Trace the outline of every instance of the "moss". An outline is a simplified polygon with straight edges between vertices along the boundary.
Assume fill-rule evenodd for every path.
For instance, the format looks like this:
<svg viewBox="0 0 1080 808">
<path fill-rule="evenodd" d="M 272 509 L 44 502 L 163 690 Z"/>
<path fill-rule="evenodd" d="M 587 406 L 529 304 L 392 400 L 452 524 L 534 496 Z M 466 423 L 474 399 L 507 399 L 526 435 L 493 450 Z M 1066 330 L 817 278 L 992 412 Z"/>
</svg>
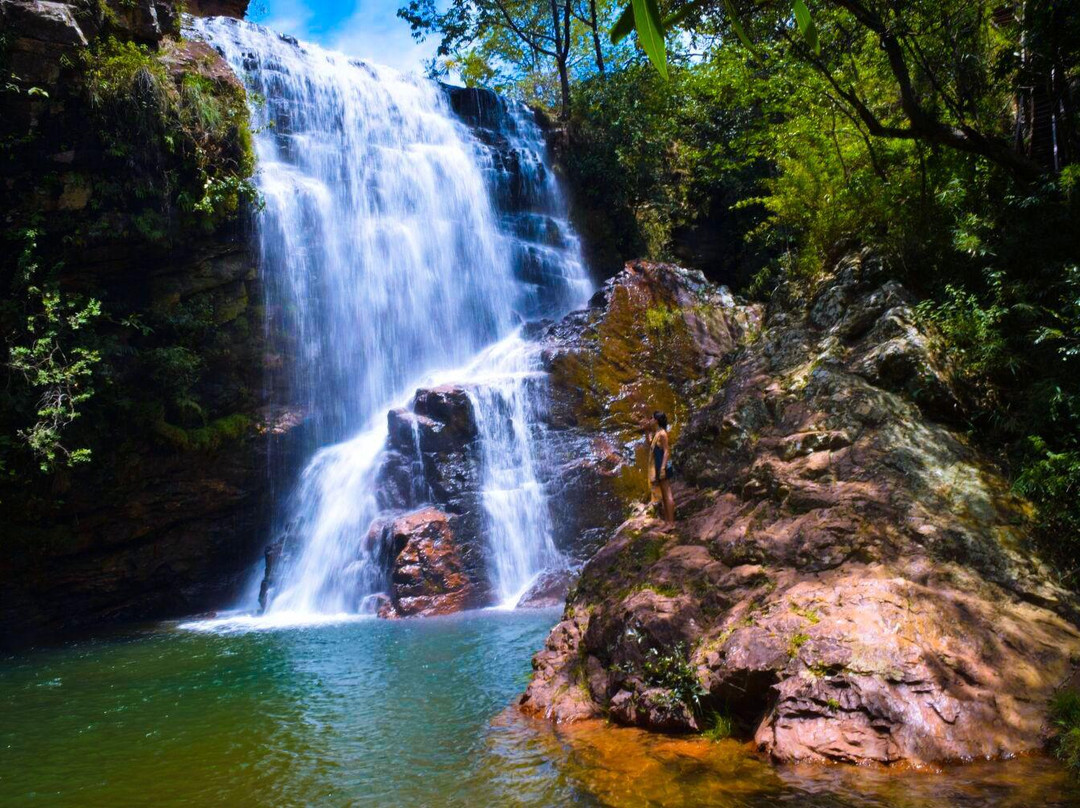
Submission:
<svg viewBox="0 0 1080 808">
<path fill-rule="evenodd" d="M 645 582 L 634 588 L 634 591 L 651 591 L 664 597 L 676 597 L 683 593 L 679 587 L 673 585 Z"/>
<path fill-rule="evenodd" d="M 790 606 L 792 612 L 805 619 L 813 625 L 820 623 L 820 615 L 815 609 L 802 607 L 797 606 L 794 602 Z"/>
<path fill-rule="evenodd" d="M 612 598 L 620 600 L 635 592 L 660 586 L 654 591 L 670 591 L 667 587 L 642 581 L 648 571 L 664 554 L 669 537 L 639 534 L 630 534 L 629 539 L 615 558 L 609 561 L 600 568 L 587 566 L 568 600 L 595 603 Z"/>
<path fill-rule="evenodd" d="M 788 656 L 793 659 L 798 656 L 800 650 L 810 639 L 809 635 L 802 632 L 798 632 L 790 637 L 788 648 Z"/>
<path fill-rule="evenodd" d="M 156 424 L 154 430 L 156 435 L 167 444 L 178 450 L 186 452 L 212 452 L 226 444 L 240 439 L 249 434 L 253 426 L 253 420 L 247 415 L 237 413 L 217 419 L 206 426 L 190 429 L 186 429 L 161 421 Z"/>
<path fill-rule="evenodd" d="M 244 203 L 257 201 L 251 182 L 255 161 L 244 87 L 221 70 L 219 56 L 199 44 L 166 40 L 158 51 L 111 36 L 95 42 L 84 54 L 82 76 L 84 92 L 106 155 L 126 178 L 123 184 L 103 182 L 96 189 L 108 208 L 127 211 L 127 230 L 151 242 L 166 241 L 193 226 L 211 232 L 237 216 Z M 116 236 L 115 228 L 106 224 L 95 231 L 98 236 Z"/>
<path fill-rule="evenodd" d="M 645 310 L 645 324 L 648 331 L 664 334 L 671 332 L 675 327 L 676 322 L 682 318 L 679 310 L 665 304 L 650 306 Z"/>
</svg>

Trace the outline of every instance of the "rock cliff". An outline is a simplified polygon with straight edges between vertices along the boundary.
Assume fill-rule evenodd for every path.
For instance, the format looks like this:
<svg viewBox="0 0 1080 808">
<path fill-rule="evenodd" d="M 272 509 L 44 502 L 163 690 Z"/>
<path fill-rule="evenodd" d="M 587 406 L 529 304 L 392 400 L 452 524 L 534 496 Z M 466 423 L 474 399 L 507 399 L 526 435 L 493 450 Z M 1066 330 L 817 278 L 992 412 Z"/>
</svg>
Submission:
<svg viewBox="0 0 1080 808">
<path fill-rule="evenodd" d="M 266 410 L 262 398 L 267 350 L 262 341 L 261 287 L 246 234 L 246 181 L 253 167 L 244 90 L 212 48 L 180 37 L 178 5 L 171 2 L 52 2 L 1 0 L 0 206 L 3 210 L 0 276 L 6 298 L 0 317 L 5 339 L 0 418 L 3 479 L 0 483 L 0 640 L 11 641 L 114 619 L 179 614 L 221 603 L 258 555 L 268 508 L 268 436 L 282 433 L 289 420 Z M 68 446 L 90 449 L 89 463 L 47 463 L 44 474 L 17 436 L 32 426 L 41 390 L 8 365 L 8 351 L 33 339 L 22 323 L 46 321 L 43 300 L 96 300 L 102 313 L 75 333 L 57 326 L 57 349 L 92 351 L 98 358 L 87 383 L 93 392 L 61 437 Z"/>
<path fill-rule="evenodd" d="M 670 404 L 663 383 L 644 397 L 674 411 L 682 428 L 675 438 L 679 522 L 668 530 L 640 505 L 584 568 L 559 623 L 534 661 L 535 676 L 521 700 L 522 710 L 560 722 L 605 715 L 618 722 L 666 731 L 698 731 L 724 716 L 775 759 L 915 764 L 1010 755 L 1040 746 L 1048 698 L 1080 658 L 1075 600 L 1054 583 L 1027 546 L 1028 505 L 1011 494 L 1007 481 L 955 428 L 960 405 L 903 288 L 890 280 L 872 254 L 846 258 L 811 295 L 780 288 L 765 312 L 730 301 L 682 271 L 662 266 L 631 267 L 607 289 L 605 307 L 584 319 L 576 315 L 552 330 L 594 341 L 590 372 L 571 374 L 591 382 L 569 410 L 580 423 L 612 422 L 622 418 L 632 379 L 686 378 L 676 359 L 695 355 L 683 349 L 650 368 L 659 355 L 638 319 L 618 317 L 620 299 L 674 287 L 680 297 L 671 320 L 710 366 L 695 400 L 692 385 Z M 596 367 L 619 369 L 622 383 L 600 382 Z"/>
</svg>

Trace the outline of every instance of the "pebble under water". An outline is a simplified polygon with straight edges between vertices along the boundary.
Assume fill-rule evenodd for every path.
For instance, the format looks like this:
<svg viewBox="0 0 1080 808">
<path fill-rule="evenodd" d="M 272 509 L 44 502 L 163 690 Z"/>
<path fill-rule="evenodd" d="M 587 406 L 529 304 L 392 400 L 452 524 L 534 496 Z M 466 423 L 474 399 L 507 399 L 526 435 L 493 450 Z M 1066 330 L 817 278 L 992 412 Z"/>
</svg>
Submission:
<svg viewBox="0 0 1080 808">
<path fill-rule="evenodd" d="M 0 659 L 0 806 L 378 806 L 747 806 L 940 808 L 987 806 L 1080 806 L 1080 790 L 1055 761 L 1042 757 L 950 767 L 940 772 L 909 772 L 839 766 L 774 767 L 757 758 L 748 744 L 662 736 L 596 722 L 561 728 L 520 716 L 511 706 L 529 679 L 531 658 L 558 617 L 557 611 L 488 611 L 414 621 L 357 620 L 277 629 L 237 630 L 238 623 L 163 624 L 51 648 L 30 650 Z"/>
</svg>

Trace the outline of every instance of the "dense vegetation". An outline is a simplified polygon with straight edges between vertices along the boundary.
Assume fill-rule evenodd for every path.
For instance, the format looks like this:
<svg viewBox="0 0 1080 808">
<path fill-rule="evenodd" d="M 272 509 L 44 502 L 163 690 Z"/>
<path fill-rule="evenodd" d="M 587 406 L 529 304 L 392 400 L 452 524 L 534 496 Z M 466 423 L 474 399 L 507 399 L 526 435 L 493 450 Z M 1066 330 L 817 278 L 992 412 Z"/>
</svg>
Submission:
<svg viewBox="0 0 1080 808">
<path fill-rule="evenodd" d="M 0 331 L 5 335 L 0 380 L 0 472 L 8 505 L 50 488 L 47 476 L 67 477 L 69 466 L 88 463 L 98 447 L 114 453 L 125 444 L 108 440 L 116 432 L 179 448 L 206 446 L 239 429 L 236 413 L 248 404 L 234 393 L 244 386 L 210 376 L 228 369 L 243 321 L 221 328 L 236 315 L 207 299 L 189 299 L 184 289 L 167 290 L 152 278 L 173 261 L 190 260 L 200 243 L 239 226 L 243 210 L 258 202 L 250 178 L 255 167 L 245 91 L 210 48 L 181 38 L 175 25 L 152 42 L 117 15 L 134 13 L 127 3 L 76 5 L 76 17 L 90 43 L 36 61 L 11 59 L 15 30 L 0 45 L 0 169 L 5 218 L 0 227 Z M 10 486 L 24 490 L 15 498 Z"/>
<path fill-rule="evenodd" d="M 791 2 L 661 2 L 653 17 L 666 21 L 666 78 L 630 39 L 601 38 L 603 62 L 591 51 L 591 8 L 567 0 L 569 98 L 552 91 L 562 67 L 513 33 L 527 18 L 534 37 L 553 37 L 561 4 L 460 0 L 446 16 L 418 13 L 425 7 L 414 2 L 402 11 L 418 35 L 437 35 L 443 47 L 433 70 L 457 69 L 466 80 L 493 80 L 530 102 L 566 118 L 565 163 L 578 192 L 577 215 L 598 246 L 593 256 L 606 270 L 637 254 L 686 259 L 750 295 L 762 295 L 784 280 L 808 291 L 843 251 L 868 245 L 886 256 L 896 276 L 925 299 L 919 310 L 934 331 L 967 400 L 962 419 L 974 439 L 994 453 L 1038 509 L 1039 538 L 1065 577 L 1080 563 L 1080 232 L 1077 91 L 1080 72 L 1080 7 L 1044 2 L 821 2 L 808 4 L 815 30 L 810 38 Z M 623 4 L 600 3 L 597 17 L 605 34 L 625 25 Z M 469 27 L 485 14 L 501 15 L 504 30 L 499 42 Z"/>
</svg>

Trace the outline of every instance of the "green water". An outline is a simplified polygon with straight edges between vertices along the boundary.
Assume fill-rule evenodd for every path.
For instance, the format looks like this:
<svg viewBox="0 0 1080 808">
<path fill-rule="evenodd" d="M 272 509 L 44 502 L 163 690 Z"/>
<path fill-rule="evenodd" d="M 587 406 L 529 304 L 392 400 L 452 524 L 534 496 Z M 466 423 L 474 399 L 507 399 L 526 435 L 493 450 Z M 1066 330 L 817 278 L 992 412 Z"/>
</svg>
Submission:
<svg viewBox="0 0 1080 808">
<path fill-rule="evenodd" d="M 1040 758 L 954 768 L 942 773 L 900 773 L 838 767 L 772 768 L 756 758 L 745 745 L 658 736 L 599 724 L 555 729 L 506 709 L 528 680 L 530 658 L 558 616 L 555 612 L 482 612 L 447 618 L 396 622 L 370 620 L 313 627 L 219 634 L 162 626 L 5 657 L 0 663 L 0 805 L 5 806 L 558 806 L 891 806 L 1080 806 L 1076 790 L 1054 762 Z"/>
</svg>

